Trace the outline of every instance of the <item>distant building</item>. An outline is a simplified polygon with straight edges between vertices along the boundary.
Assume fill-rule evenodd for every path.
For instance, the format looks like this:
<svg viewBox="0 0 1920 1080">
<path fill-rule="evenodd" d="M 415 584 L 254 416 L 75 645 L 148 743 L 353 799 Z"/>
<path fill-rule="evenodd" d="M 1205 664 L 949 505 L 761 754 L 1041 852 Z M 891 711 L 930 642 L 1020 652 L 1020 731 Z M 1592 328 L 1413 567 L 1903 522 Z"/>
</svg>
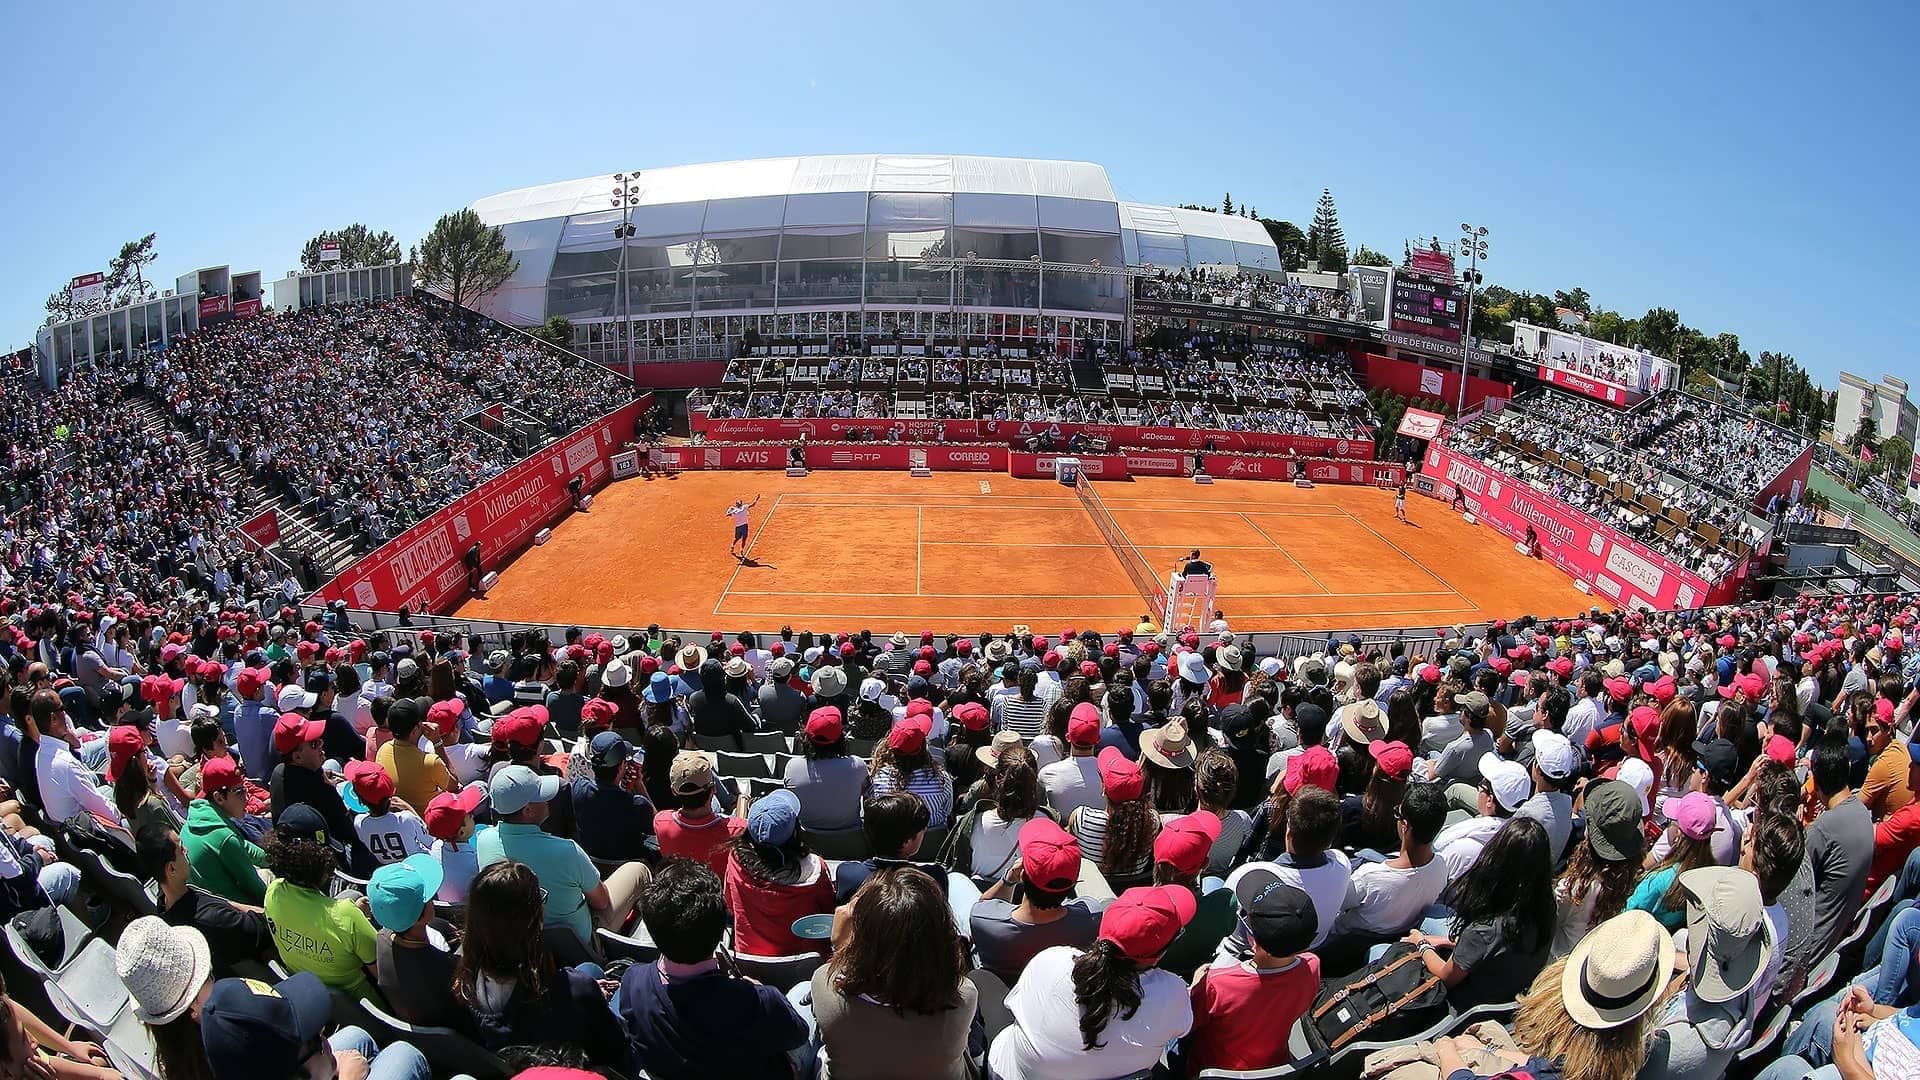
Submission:
<svg viewBox="0 0 1920 1080">
<path fill-rule="evenodd" d="M 1868 382 L 1865 378 L 1843 371 L 1840 376 L 1834 424 L 1834 440 L 1843 445 L 1851 440 L 1867 419 L 1871 418 L 1878 438 L 1882 440 L 1898 435 L 1912 444 L 1920 440 L 1920 409 L 1907 399 L 1908 383 L 1892 374 L 1883 375 L 1879 383 Z"/>
</svg>

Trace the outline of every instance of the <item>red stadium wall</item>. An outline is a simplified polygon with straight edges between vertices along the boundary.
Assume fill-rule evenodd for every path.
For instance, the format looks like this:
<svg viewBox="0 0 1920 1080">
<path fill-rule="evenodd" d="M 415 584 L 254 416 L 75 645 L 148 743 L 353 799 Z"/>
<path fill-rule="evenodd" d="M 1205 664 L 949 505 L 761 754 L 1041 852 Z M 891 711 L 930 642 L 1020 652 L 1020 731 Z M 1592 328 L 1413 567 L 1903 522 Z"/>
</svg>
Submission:
<svg viewBox="0 0 1920 1080">
<path fill-rule="evenodd" d="M 1363 355 L 1358 365 L 1364 385 L 1369 389 L 1386 388 L 1404 397 L 1438 399 L 1451 407 L 1458 400 L 1461 376 L 1457 370 L 1427 366 L 1416 362 L 1367 353 Z M 1511 398 L 1513 391 L 1509 384 L 1470 375 L 1467 382 L 1466 409 L 1473 410 L 1487 398 Z"/>
<path fill-rule="evenodd" d="M 1017 445 L 1042 432 L 1050 432 L 1057 444 L 1077 434 L 1107 441 L 1111 447 L 1171 450 L 1203 450 L 1212 441 L 1215 450 L 1297 454 L 1302 457 L 1371 458 L 1374 446 L 1372 439 L 1334 439 L 1258 432 L 1150 427 L 1132 425 L 877 418 L 838 419 L 732 418 L 709 419 L 696 413 L 689 417 L 690 430 L 718 442 L 794 442 L 803 432 L 810 440 L 840 442 L 848 431 L 870 429 L 881 434 L 900 427 L 904 441 L 934 443 L 943 435 L 948 443 L 982 442 Z"/>
<path fill-rule="evenodd" d="M 1533 526 L 1544 558 L 1604 598 L 1622 607 L 1685 609 L 1732 601 L 1740 582 L 1731 578 L 1711 587 L 1704 580 L 1634 540 L 1500 472 L 1440 445 L 1429 446 L 1421 474 L 1420 490 L 1448 502 L 1460 491 L 1470 513 L 1512 540 L 1523 540 L 1529 526 Z"/>
<path fill-rule="evenodd" d="M 1786 505 L 1791 505 L 1804 492 L 1811 469 L 1814 449 L 1811 441 L 1799 456 L 1770 483 L 1757 494 L 1754 501 L 1754 508 L 1764 515 L 1768 504 L 1774 495 L 1778 494 Z"/>
<path fill-rule="evenodd" d="M 461 496 L 348 568 L 309 597 L 306 603 L 317 604 L 343 598 L 354 608 L 393 611 L 404 605 L 412 611 L 439 614 L 467 594 L 467 573 L 461 558 L 474 542 L 480 542 L 485 569 L 500 569 L 531 544 L 534 534 L 558 520 L 571 507 L 567 485 L 575 475 L 585 476 L 584 491 L 596 491 L 610 479 L 609 459 L 633 436 L 635 417 L 652 406 L 652 395 L 647 395 L 585 426 Z"/>
<path fill-rule="evenodd" d="M 1000 471 L 1018 478 L 1053 478 L 1055 458 L 1074 455 L 1089 479 L 1122 480 L 1137 476 L 1181 476 L 1191 474 L 1191 454 L 1134 452 L 1099 455 L 1035 454 L 994 445 L 810 444 L 805 452 L 809 469 L 853 469 L 906 470 L 912 466 L 915 454 L 924 454 L 925 464 L 934 471 Z M 1222 479 L 1293 480 L 1295 463 L 1303 464 L 1307 478 L 1316 482 L 1397 486 L 1406 478 L 1403 466 L 1384 462 L 1318 459 L 1230 453 L 1204 452 L 1208 473 Z M 657 450 L 659 461 L 666 468 L 681 470 L 785 469 L 788 447 L 762 443 L 666 447 Z"/>
</svg>

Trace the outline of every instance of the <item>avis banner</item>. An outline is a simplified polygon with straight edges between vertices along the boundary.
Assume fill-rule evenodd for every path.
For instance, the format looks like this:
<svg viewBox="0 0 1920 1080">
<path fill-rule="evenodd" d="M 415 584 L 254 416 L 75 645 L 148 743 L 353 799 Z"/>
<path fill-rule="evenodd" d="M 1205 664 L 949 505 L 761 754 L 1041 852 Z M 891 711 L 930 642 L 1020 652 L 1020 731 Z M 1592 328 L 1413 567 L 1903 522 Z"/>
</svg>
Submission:
<svg viewBox="0 0 1920 1080">
<path fill-rule="evenodd" d="M 480 544 L 482 567 L 489 570 L 504 566 L 530 544 L 535 533 L 557 521 L 570 507 L 568 484 L 576 476 L 583 478 L 583 491 L 593 492 L 610 480 L 610 460 L 633 435 L 635 414 L 649 402 L 643 398 L 601 418 L 515 465 L 426 518 L 325 584 L 308 602 L 313 605 L 344 598 L 352 608 L 394 611 L 405 605 L 410 611 L 442 614 L 467 596 L 468 573 L 463 557 L 475 543 Z"/>
<path fill-rule="evenodd" d="M 1429 446 L 1421 473 L 1433 482 L 1419 489 L 1447 502 L 1460 495 L 1469 513 L 1511 539 L 1523 542 L 1530 527 L 1534 533 L 1543 558 L 1617 606 L 1665 610 L 1694 608 L 1715 601 L 1708 583 L 1662 555 L 1582 513 L 1494 469 L 1443 446 Z"/>
</svg>

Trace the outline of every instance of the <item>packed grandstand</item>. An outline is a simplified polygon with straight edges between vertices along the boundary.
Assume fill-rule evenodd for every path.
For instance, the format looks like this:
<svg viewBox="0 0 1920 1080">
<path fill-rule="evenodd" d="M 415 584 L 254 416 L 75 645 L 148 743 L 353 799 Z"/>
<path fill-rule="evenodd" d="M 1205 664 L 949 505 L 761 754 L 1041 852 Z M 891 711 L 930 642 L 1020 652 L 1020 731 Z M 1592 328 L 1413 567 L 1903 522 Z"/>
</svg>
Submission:
<svg viewBox="0 0 1920 1080">
<path fill-rule="evenodd" d="M 1590 609 L 1379 633 L 1246 634 L 1226 611 L 1201 622 L 880 633 L 859 624 L 484 628 L 447 613 L 631 454 L 668 453 L 642 434 L 652 404 L 627 376 L 427 295 L 216 319 L 160 349 L 107 353 L 56 371 L 9 369 L 0 594 L 0 876 L 17 1024 L 70 1076 L 289 1078 L 329 1053 L 367 1058 L 374 1077 L 1448 1077 L 1797 1077 L 1860 1053 L 1862 1031 L 1889 1063 L 1910 1050 L 1920 892 L 1920 594 L 1886 589 L 1759 597 L 1752 577 L 1785 522 L 1804 520 L 1809 440 L 1707 398 L 1664 388 L 1625 408 L 1540 386 L 1478 402 L 1422 439 L 1380 429 L 1354 349 L 1294 330 L 1255 333 L 1238 312 L 1351 319 L 1350 292 L 1184 265 L 1138 276 L 1128 297 L 1216 308 L 1210 320 L 1142 319 L 1126 339 L 1101 332 L 906 343 L 898 333 L 737 339 L 687 419 L 698 443 L 861 439 L 1073 451 L 1125 474 L 1128 448 L 1178 445 L 1183 476 L 1225 456 L 1413 464 L 1413 490 L 1474 515 L 1605 595 Z M 347 573 L 302 564 L 295 548 L 331 539 L 349 550 Z M 263 506 L 306 531 L 265 545 L 244 527 Z M 1136 234 L 1161 208 L 1123 203 L 1114 224 Z M 1173 216 L 1197 249 L 1239 243 Z M 1053 207 L 1031 226 L 1042 235 L 1088 209 Z M 514 522 L 516 542 L 480 550 L 497 520 Z M 794 275 L 829 297 L 833 276 Z M 1171 250 L 1135 235 L 1119 251 Z"/>
</svg>

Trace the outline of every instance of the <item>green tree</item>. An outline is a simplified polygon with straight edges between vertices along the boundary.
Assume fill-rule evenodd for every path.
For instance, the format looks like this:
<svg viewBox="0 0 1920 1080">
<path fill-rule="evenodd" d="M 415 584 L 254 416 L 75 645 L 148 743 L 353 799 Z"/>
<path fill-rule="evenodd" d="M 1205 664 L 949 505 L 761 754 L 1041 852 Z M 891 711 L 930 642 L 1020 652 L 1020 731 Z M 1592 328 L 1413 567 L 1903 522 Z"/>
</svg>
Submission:
<svg viewBox="0 0 1920 1080">
<path fill-rule="evenodd" d="M 456 306 L 471 307 L 481 297 L 500 287 L 511 275 L 517 265 L 498 228 L 486 226 L 472 208 L 464 208 L 439 218 L 419 247 L 416 272 L 422 285 L 448 297 Z"/>
<path fill-rule="evenodd" d="M 123 244 L 119 252 L 110 261 L 106 273 L 107 299 L 106 306 L 116 307 L 152 298 L 157 290 L 144 278 L 144 268 L 158 258 L 154 248 L 157 234 L 149 233 L 139 239 Z"/>
<path fill-rule="evenodd" d="M 1259 223 L 1264 227 L 1279 253 L 1283 269 L 1290 271 L 1301 269 L 1309 256 L 1307 236 L 1295 225 L 1288 221 L 1259 217 Z"/>
<path fill-rule="evenodd" d="M 1367 266 L 1388 267 L 1392 265 L 1392 261 L 1382 253 L 1369 248 L 1363 243 L 1353 254 L 1350 260 L 1350 266 Z"/>
<path fill-rule="evenodd" d="M 399 261 L 401 252 L 397 240 L 387 231 L 372 232 L 366 225 L 356 222 L 342 229 L 323 231 L 306 242 L 300 258 L 303 269 L 318 270 L 376 266 Z M 321 257 L 322 243 L 337 242 L 340 246 L 340 259 L 331 263 L 322 262 Z"/>
<path fill-rule="evenodd" d="M 1895 434 L 1883 440 L 1880 444 L 1878 454 L 1887 464 L 1890 475 L 1899 475 L 1909 471 L 1914 452 L 1912 444 L 1906 439 Z"/>
<path fill-rule="evenodd" d="M 1586 290 L 1577 287 L 1571 290 L 1559 290 L 1554 293 L 1554 300 L 1557 306 L 1579 312 L 1583 317 L 1592 316 L 1592 306 L 1590 297 Z"/>
<path fill-rule="evenodd" d="M 1668 308 L 1652 308 L 1638 322 L 1638 344 L 1658 356 L 1674 359 L 1686 367 L 1689 360 L 1697 364 L 1703 357 L 1695 356 L 1683 359 L 1675 355 L 1674 347 L 1679 336 L 1680 324 L 1677 313 Z"/>
<path fill-rule="evenodd" d="M 1323 189 L 1307 234 L 1308 259 L 1317 260 L 1322 270 L 1339 272 L 1347 269 L 1348 262 L 1347 245 L 1338 218 L 1337 209 L 1329 189 Z"/>
<path fill-rule="evenodd" d="M 1617 312 L 1603 309 L 1590 313 L 1587 330 L 1589 336 L 1616 344 L 1622 344 L 1628 340 L 1629 322 Z"/>
<path fill-rule="evenodd" d="M 531 335 L 559 348 L 570 351 L 573 347 L 573 326 L 570 320 L 563 316 L 553 315 L 538 327 L 528 331 Z"/>
<path fill-rule="evenodd" d="M 1226 215 L 1233 215 L 1235 212 L 1235 207 L 1229 191 L 1223 197 L 1219 212 Z"/>
</svg>

